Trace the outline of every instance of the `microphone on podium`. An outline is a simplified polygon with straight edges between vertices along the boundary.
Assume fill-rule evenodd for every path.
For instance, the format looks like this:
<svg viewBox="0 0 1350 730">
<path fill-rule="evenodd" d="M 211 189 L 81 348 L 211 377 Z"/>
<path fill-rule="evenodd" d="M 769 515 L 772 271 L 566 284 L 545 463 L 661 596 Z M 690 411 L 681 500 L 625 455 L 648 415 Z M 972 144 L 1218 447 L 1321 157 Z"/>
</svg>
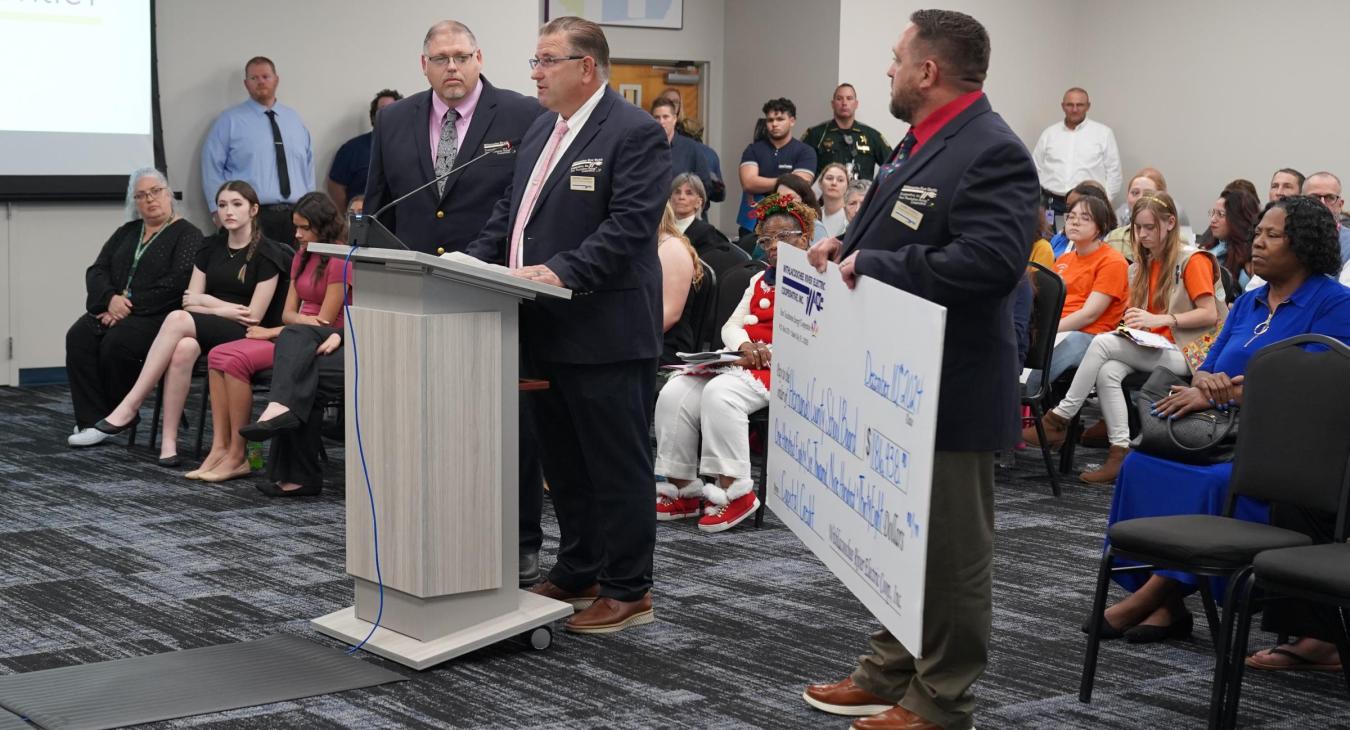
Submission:
<svg viewBox="0 0 1350 730">
<path fill-rule="evenodd" d="M 352 246 L 364 247 L 408 249 L 403 243 L 378 220 L 378 216 L 400 204 L 407 199 L 465 169 L 488 156 L 514 154 L 520 144 L 520 140 L 507 140 L 484 144 L 482 153 L 396 198 L 383 206 L 371 215 L 351 213 L 349 219 L 348 244 Z"/>
</svg>

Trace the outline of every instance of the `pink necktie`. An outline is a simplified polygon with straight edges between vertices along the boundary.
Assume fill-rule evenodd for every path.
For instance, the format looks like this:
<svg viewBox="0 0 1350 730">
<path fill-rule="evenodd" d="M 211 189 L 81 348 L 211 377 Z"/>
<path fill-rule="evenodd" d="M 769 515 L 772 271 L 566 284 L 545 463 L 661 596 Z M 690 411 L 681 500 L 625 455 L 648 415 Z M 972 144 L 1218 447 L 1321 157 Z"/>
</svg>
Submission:
<svg viewBox="0 0 1350 730">
<path fill-rule="evenodd" d="M 523 231 L 531 215 L 543 185 L 549 173 L 562 141 L 568 130 L 566 122 L 560 116 L 554 130 L 541 156 L 543 161 L 535 169 L 521 202 L 511 240 L 509 268 L 521 268 L 523 259 Z"/>
</svg>

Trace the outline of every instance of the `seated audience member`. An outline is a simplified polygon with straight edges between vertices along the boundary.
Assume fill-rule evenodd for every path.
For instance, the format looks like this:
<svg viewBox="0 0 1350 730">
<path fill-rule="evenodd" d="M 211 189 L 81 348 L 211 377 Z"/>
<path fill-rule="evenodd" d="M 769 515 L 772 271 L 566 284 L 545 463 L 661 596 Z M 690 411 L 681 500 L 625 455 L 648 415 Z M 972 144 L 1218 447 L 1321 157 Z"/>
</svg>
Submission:
<svg viewBox="0 0 1350 730">
<path fill-rule="evenodd" d="M 1252 232 L 1260 213 L 1259 199 L 1240 188 L 1231 188 L 1223 191 L 1211 210 L 1209 227 L 1211 241 L 1207 249 L 1229 273 L 1238 291 L 1244 291 L 1251 276 L 1250 264 Z"/>
<path fill-rule="evenodd" d="M 1081 195 L 1065 215 L 1065 231 L 1074 248 L 1057 258 L 1054 269 L 1065 282 L 1066 295 L 1050 365 L 1046 372 L 1034 371 L 1027 382 L 1029 391 L 1037 390 L 1042 376 L 1052 383 L 1071 368 L 1078 366 L 1095 335 L 1114 330 L 1122 319 L 1128 294 L 1128 264 L 1120 253 L 1105 245 L 1102 238 L 1111 228 L 1114 217 L 1107 201 L 1094 195 Z"/>
<path fill-rule="evenodd" d="M 1244 190 L 1254 198 L 1259 199 L 1255 184 L 1248 180 L 1240 178 L 1232 181 L 1225 186 L 1221 193 L 1233 190 Z M 1209 227 L 1207 225 L 1196 237 L 1195 246 L 1208 251 L 1213 247 L 1215 239 Z M 1236 296 L 1239 292 L 1229 292 L 1229 296 Z"/>
<path fill-rule="evenodd" d="M 1092 180 L 1087 180 L 1079 184 L 1069 191 L 1066 196 L 1065 211 L 1072 210 L 1074 204 L 1084 196 L 1098 197 L 1110 207 L 1110 202 L 1104 186 Z M 1072 248 L 1066 232 L 1060 232 L 1052 237 L 1050 241 L 1055 257 L 1061 256 Z M 1116 221 L 1113 211 L 1109 217 L 1111 227 L 1108 231 L 1116 228 Z"/>
<path fill-rule="evenodd" d="M 859 210 L 861 205 L 872 185 L 872 181 L 860 179 L 850 182 L 845 197 L 845 202 L 844 209 L 847 220 L 850 224 Z"/>
<path fill-rule="evenodd" d="M 694 298 L 690 288 L 697 288 L 702 279 L 703 272 L 698 255 L 689 241 L 679 230 L 675 223 L 674 212 L 668 204 L 662 218 L 659 230 L 658 254 L 662 271 L 663 328 L 663 353 L 660 360 L 660 365 L 672 365 L 680 362 L 676 352 L 693 352 L 700 346 L 695 341 L 695 323 L 692 318 L 691 308 Z"/>
<path fill-rule="evenodd" d="M 353 197 L 364 195 L 368 176 L 374 132 L 367 132 L 346 141 L 338 150 L 334 157 L 326 183 L 328 193 L 339 210 L 347 209 Z M 397 90 L 383 89 L 370 101 L 369 112 L 370 123 L 373 129 L 379 110 L 403 98 Z"/>
<path fill-rule="evenodd" d="M 273 440 L 268 454 L 266 481 L 254 484 L 259 491 L 270 497 L 316 496 L 322 492 L 322 465 L 319 460 L 324 405 L 343 396 L 344 389 L 342 331 L 331 327 L 298 324 L 285 326 L 276 340 L 270 400 L 257 421 L 240 429 L 240 434 L 247 439 L 257 441 Z"/>
<path fill-rule="evenodd" d="M 770 193 L 751 211 L 769 269 L 753 277 L 742 299 L 721 330 L 726 350 L 741 353 L 741 358 L 728 367 L 710 371 L 676 374 L 659 393 L 654 418 L 657 446 L 655 470 L 668 481 L 657 483 L 657 520 L 673 520 L 698 515 L 702 499 L 708 502 L 698 528 L 709 533 L 727 530 L 752 515 L 760 505 L 751 480 L 748 415 L 768 405 L 774 306 L 774 274 L 779 244 L 807 249 L 806 231 L 812 230 L 816 212 L 793 196 Z M 698 480 L 701 473 L 715 478 L 706 484 Z"/>
<path fill-rule="evenodd" d="M 1341 264 L 1344 265 L 1350 262 L 1350 228 L 1341 224 L 1344 202 L 1342 195 L 1342 185 L 1339 177 L 1329 172 L 1321 171 L 1308 176 L 1303 185 L 1302 194 L 1316 198 L 1326 206 L 1337 222 Z"/>
<path fill-rule="evenodd" d="M 360 215 L 364 213 L 364 195 L 356 195 L 349 200 L 346 207 L 347 213 Z"/>
<path fill-rule="evenodd" d="M 677 114 L 677 105 L 669 99 L 659 96 L 651 105 L 650 112 L 663 129 L 671 152 L 671 171 L 673 175 L 693 173 L 703 182 L 705 189 L 711 185 L 711 176 L 707 160 L 693 140 L 676 132 Z"/>
<path fill-rule="evenodd" d="M 1204 346 L 1203 335 L 1210 334 L 1227 313 L 1222 294 L 1217 263 L 1210 253 L 1181 244 L 1175 203 L 1165 191 L 1139 197 L 1132 212 L 1130 244 L 1135 251 L 1129 294 L 1129 308 L 1124 311 L 1124 325 L 1163 336 L 1181 349 L 1162 349 L 1140 345 L 1114 331 L 1097 335 L 1088 347 L 1064 399 L 1042 418 L 1048 443 L 1059 447 L 1067 437 L 1068 425 L 1095 386 L 1106 425 L 1110 454 L 1100 468 L 1080 474 L 1081 480 L 1091 483 L 1112 483 L 1129 451 L 1130 438 L 1127 399 L 1120 383 L 1131 372 L 1150 372 L 1161 366 L 1182 377 L 1191 373 L 1184 349 Z M 1030 444 L 1039 444 L 1035 427 L 1023 430 L 1023 439 Z"/>
<path fill-rule="evenodd" d="M 290 281 L 280 324 L 274 327 L 252 326 L 246 330 L 245 338 L 217 346 L 208 353 L 208 381 L 212 407 L 213 437 L 211 450 L 198 469 L 188 473 L 187 477 L 209 482 L 219 482 L 246 476 L 252 472 L 246 453 L 246 440 L 238 430 L 252 419 L 252 382 L 256 374 L 273 368 L 274 342 L 286 325 L 324 326 L 340 330 L 348 278 L 342 261 L 308 253 L 309 243 L 322 242 L 338 243 L 345 240 L 343 220 L 333 201 L 322 193 L 308 193 L 300 198 L 293 211 L 297 251 L 288 268 Z"/>
<path fill-rule="evenodd" d="M 776 182 L 775 191 L 781 196 L 790 195 L 812 208 L 817 215 L 811 237 L 812 243 L 827 237 L 826 230 L 820 219 L 821 211 L 821 205 L 812 188 L 809 180 L 792 173 L 788 173 L 780 176 Z"/>
<path fill-rule="evenodd" d="M 1241 404 L 1246 363 L 1260 348 L 1300 334 L 1319 333 L 1350 343 L 1350 292 L 1331 278 L 1338 260 L 1338 244 L 1333 217 L 1319 202 L 1306 196 L 1291 196 L 1269 203 L 1258 224 L 1253 246 L 1255 271 L 1269 283 L 1239 296 L 1203 364 L 1197 368 L 1191 387 L 1181 388 L 1154 404 L 1154 415 L 1163 419 L 1211 408 L 1213 402 L 1221 409 Z M 1184 514 L 1219 514 L 1232 470 L 1232 462 L 1208 466 L 1183 464 L 1136 452 L 1126 457 L 1119 474 L 1109 523 L 1139 517 Z M 1146 577 L 1143 573 L 1117 574 L 1114 579 L 1132 594 L 1106 610 L 1102 631 L 1104 638 L 1125 637 L 1135 644 L 1189 636 L 1194 621 L 1181 600 L 1198 586 L 1195 575 L 1162 570 Z M 1239 499 L 1236 517 L 1265 523 L 1268 509 L 1258 502 Z"/>
<path fill-rule="evenodd" d="M 93 446 L 109 437 L 93 425 L 129 392 L 165 316 L 180 305 L 202 237 L 200 230 L 175 214 L 172 191 L 163 174 L 154 168 L 141 168 L 131 173 L 125 202 L 129 221 L 113 232 L 86 273 L 86 309 L 66 333 L 66 364 L 76 424 L 67 444 L 77 447 Z"/>
<path fill-rule="evenodd" d="M 117 434 L 139 421 L 138 409 L 163 376 L 163 413 L 160 463 L 166 467 L 178 466 L 177 435 L 194 365 L 200 355 L 220 344 L 244 338 L 248 327 L 264 321 L 291 256 L 290 247 L 262 237 L 258 219 L 259 203 L 252 186 L 236 179 L 223 184 L 216 194 L 217 214 L 224 230 L 205 239 L 197 255 L 189 283 L 180 297 L 183 309 L 168 314 L 150 349 L 135 384 L 119 404 L 94 427 L 107 434 Z"/>
<path fill-rule="evenodd" d="M 1038 208 L 1037 217 L 1037 240 L 1033 242 L 1032 248 L 1029 258 L 1030 262 L 1039 264 L 1053 271 L 1055 264 L 1055 257 L 1053 248 L 1050 243 L 1049 239 L 1054 237 L 1052 217 L 1048 215 L 1047 209 L 1043 201 Z"/>
<path fill-rule="evenodd" d="M 842 163 L 828 163 L 821 171 L 816 180 L 816 185 L 821 191 L 820 200 L 821 206 L 820 221 L 826 236 L 838 237 L 843 235 L 848 223 L 848 217 L 844 210 L 848 178 L 847 168 Z"/>
<path fill-rule="evenodd" d="M 1111 231 L 1105 239 L 1107 243 L 1125 256 L 1128 261 L 1133 262 L 1133 248 L 1127 239 L 1130 231 L 1131 212 L 1135 203 L 1142 197 L 1150 193 L 1167 192 L 1166 180 L 1157 168 L 1144 167 L 1130 181 L 1126 191 L 1126 203 L 1117 210 L 1118 227 Z M 1177 209 L 1177 226 L 1182 245 L 1190 245 L 1192 237 L 1188 222 L 1178 204 Z"/>
<path fill-rule="evenodd" d="M 690 172 L 675 176 L 672 182 L 669 203 L 675 217 L 674 224 L 694 248 L 699 259 L 707 263 L 719 277 L 724 271 L 745 261 L 748 255 L 737 250 L 720 231 L 697 215 L 706 207 L 705 189 L 701 180 Z"/>
<path fill-rule="evenodd" d="M 1300 194 L 1306 178 L 1301 172 L 1292 168 L 1282 168 L 1273 173 L 1268 192 L 1268 202 L 1272 202 L 1291 196 Z"/>
</svg>

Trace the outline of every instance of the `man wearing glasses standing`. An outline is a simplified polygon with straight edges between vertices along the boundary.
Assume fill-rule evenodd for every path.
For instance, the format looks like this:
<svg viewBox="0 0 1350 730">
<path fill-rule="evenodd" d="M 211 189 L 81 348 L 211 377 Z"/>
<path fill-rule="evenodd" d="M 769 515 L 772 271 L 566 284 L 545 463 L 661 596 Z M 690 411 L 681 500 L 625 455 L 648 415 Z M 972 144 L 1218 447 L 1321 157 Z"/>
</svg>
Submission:
<svg viewBox="0 0 1350 730">
<path fill-rule="evenodd" d="M 579 611 L 565 625 L 570 632 L 610 633 L 653 621 L 651 590 L 656 516 L 652 506 L 653 462 L 649 438 L 658 358 L 662 347 L 661 271 L 655 243 L 671 180 L 671 150 L 661 126 L 648 114 L 607 87 L 610 48 L 599 25 L 576 17 L 559 17 L 542 27 L 531 64 L 540 103 L 553 113 L 542 115 L 526 133 L 517 156 L 511 188 L 467 252 L 477 258 L 509 266 L 516 276 L 572 289 L 571 300 L 542 299 L 521 304 L 521 348 L 527 375 L 549 380 L 550 388 L 533 396 L 541 458 L 560 528 L 558 561 L 534 592 L 571 603 Z"/>
<path fill-rule="evenodd" d="M 444 20 L 430 27 L 424 39 L 421 68 L 431 87 L 379 110 L 374 128 L 364 210 L 369 213 L 484 153 L 507 143 L 514 147 L 543 110 L 534 99 L 494 86 L 482 74 L 483 54 L 471 29 L 455 20 Z M 379 220 L 412 249 L 434 254 L 440 251 L 462 251 L 484 224 L 495 202 L 504 194 L 511 181 L 511 157 L 505 154 L 488 157 L 409 198 L 381 215 Z"/>
</svg>

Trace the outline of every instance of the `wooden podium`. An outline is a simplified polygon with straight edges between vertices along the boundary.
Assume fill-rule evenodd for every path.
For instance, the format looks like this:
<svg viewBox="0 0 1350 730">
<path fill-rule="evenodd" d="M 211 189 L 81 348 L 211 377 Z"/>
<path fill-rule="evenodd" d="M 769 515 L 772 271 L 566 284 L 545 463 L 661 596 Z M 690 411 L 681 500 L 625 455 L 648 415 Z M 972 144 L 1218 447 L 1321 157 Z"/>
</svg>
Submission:
<svg viewBox="0 0 1350 730">
<path fill-rule="evenodd" d="M 346 340 L 346 507 L 347 571 L 355 582 L 355 605 L 311 621 L 320 632 L 355 645 L 368 635 L 380 608 L 372 538 L 371 505 L 357 447 L 355 408 L 360 408 L 362 438 L 378 523 L 384 602 L 380 626 L 363 648 L 419 671 L 504 638 L 526 634 L 537 649 L 552 642 L 548 623 L 572 615 L 572 606 L 518 589 L 518 302 L 541 296 L 571 298 L 569 290 L 512 277 L 506 273 L 413 251 L 361 248 L 352 255 L 354 297 L 349 316 L 356 336 Z M 342 260 L 350 250 L 346 245 L 310 244 L 309 251 Z M 353 343 L 360 358 L 359 392 L 354 386 Z"/>
</svg>

